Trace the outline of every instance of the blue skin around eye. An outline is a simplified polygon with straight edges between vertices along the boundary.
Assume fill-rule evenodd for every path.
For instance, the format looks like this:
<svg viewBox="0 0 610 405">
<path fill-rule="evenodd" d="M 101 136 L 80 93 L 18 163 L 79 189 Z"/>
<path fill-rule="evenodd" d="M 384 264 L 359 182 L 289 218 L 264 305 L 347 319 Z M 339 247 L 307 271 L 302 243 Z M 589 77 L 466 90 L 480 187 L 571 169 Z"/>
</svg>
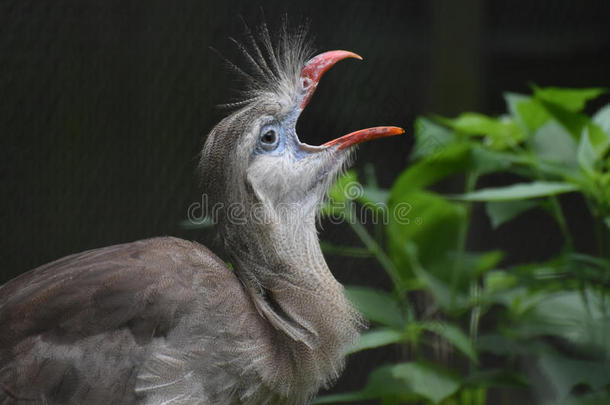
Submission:
<svg viewBox="0 0 610 405">
<path fill-rule="evenodd" d="M 270 122 L 261 128 L 259 134 L 259 139 L 256 147 L 253 152 L 253 156 L 264 154 L 275 156 L 282 154 L 288 145 L 288 152 L 292 154 L 297 162 L 311 153 L 299 146 L 300 142 L 296 133 L 296 124 L 302 109 L 296 108 L 280 120 Z M 270 129 L 273 129 L 278 133 L 280 137 L 278 146 L 273 150 L 265 150 L 260 143 L 260 136 Z"/>
<path fill-rule="evenodd" d="M 283 125 L 267 125 L 261 128 L 260 133 L 261 135 L 271 129 L 275 130 L 278 134 L 279 138 L 279 144 L 274 150 L 265 150 L 260 143 L 260 134 L 258 143 L 252 155 L 258 155 L 265 154 L 274 156 L 275 155 L 279 155 L 283 153 L 287 145 L 288 145 L 290 151 L 297 161 L 308 155 L 308 152 L 299 147 L 297 138 L 295 133 L 286 131 Z"/>
<path fill-rule="evenodd" d="M 265 154 L 270 155 L 278 155 L 282 153 L 286 145 L 286 140 L 285 131 L 283 127 L 279 125 L 266 125 L 261 128 L 259 138 L 258 144 L 254 150 L 253 155 Z M 275 130 L 279 137 L 279 143 L 277 147 L 272 150 L 267 150 L 261 145 L 260 136 L 269 130 Z"/>
<path fill-rule="evenodd" d="M 292 149 L 294 155 L 297 161 L 307 156 L 310 153 L 300 148 L 297 142 L 296 136 L 297 135 L 293 134 L 290 139 L 291 139 Z"/>
</svg>

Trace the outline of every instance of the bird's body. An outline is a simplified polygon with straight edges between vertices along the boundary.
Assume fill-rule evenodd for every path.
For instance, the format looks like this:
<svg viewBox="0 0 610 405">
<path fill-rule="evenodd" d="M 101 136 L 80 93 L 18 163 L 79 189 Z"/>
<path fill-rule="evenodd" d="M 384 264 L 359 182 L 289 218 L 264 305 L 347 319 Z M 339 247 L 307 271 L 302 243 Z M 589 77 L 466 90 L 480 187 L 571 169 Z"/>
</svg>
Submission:
<svg viewBox="0 0 610 405">
<path fill-rule="evenodd" d="M 398 127 L 379 127 L 358 131 L 317 147 L 300 143 L 294 128 L 299 115 L 311 97 L 323 73 L 340 59 L 359 56 L 347 51 L 328 51 L 309 60 L 299 38 L 283 41 L 275 52 L 267 35 L 262 49 L 252 40 L 254 55 L 244 52 L 261 79 L 250 83 L 247 102 L 212 129 L 203 149 L 200 164 L 210 211 L 234 271 L 202 245 L 174 238 L 156 238 L 79 253 L 34 269 L 0 287 L 0 404 L 305 404 L 323 386 L 336 379 L 343 366 L 345 348 L 357 338 L 361 320 L 327 267 L 319 245 L 316 228 L 317 206 L 349 157 L 349 146 L 370 139 L 404 132 Z"/>
<path fill-rule="evenodd" d="M 298 398 L 297 392 L 308 386 L 308 396 L 319 382 L 298 373 L 308 369 L 308 358 L 301 358 L 302 349 L 264 322 L 235 273 L 205 247 L 197 243 L 169 237 L 138 241 L 75 254 L 40 267 L 0 287 L 0 323 L 3 328 L 0 345 L 1 382 L 0 403 L 98 404 L 146 403 L 163 404 L 303 403 L 306 398 Z M 295 381 L 294 392 L 281 392 L 287 380 Z"/>
</svg>

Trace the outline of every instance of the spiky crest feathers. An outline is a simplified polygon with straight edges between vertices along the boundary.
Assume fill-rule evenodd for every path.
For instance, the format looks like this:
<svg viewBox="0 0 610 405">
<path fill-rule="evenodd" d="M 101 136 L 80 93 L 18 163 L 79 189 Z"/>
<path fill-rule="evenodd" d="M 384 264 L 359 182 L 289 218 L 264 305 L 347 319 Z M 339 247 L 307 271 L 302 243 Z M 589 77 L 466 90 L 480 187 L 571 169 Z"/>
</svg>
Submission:
<svg viewBox="0 0 610 405">
<path fill-rule="evenodd" d="M 301 94 L 301 88 L 300 77 L 303 66 L 313 55 L 312 41 L 309 37 L 306 25 L 299 25 L 292 28 L 285 17 L 280 30 L 273 37 L 266 23 L 262 23 L 254 32 L 243 19 L 245 41 L 241 42 L 233 38 L 229 38 L 236 48 L 244 64 L 237 63 L 217 52 L 232 72 L 236 74 L 241 80 L 243 87 L 237 91 L 237 100 L 221 105 L 228 108 L 240 108 L 257 101 L 274 99 L 295 101 Z"/>
</svg>

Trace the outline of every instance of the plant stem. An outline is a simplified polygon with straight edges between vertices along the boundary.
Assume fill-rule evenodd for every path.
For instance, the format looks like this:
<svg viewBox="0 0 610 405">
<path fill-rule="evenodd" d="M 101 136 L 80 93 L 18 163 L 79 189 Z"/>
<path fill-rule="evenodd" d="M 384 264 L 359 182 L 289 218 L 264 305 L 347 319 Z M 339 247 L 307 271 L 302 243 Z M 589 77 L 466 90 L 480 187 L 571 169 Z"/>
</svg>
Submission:
<svg viewBox="0 0 610 405">
<path fill-rule="evenodd" d="M 594 220 L 594 228 L 595 236 L 597 247 L 597 252 L 600 257 L 603 257 L 604 250 L 603 245 L 603 225 L 600 221 L 599 217 L 595 216 L 593 216 Z"/>
<path fill-rule="evenodd" d="M 366 187 L 370 189 L 378 190 L 379 189 L 377 180 L 374 166 L 369 163 L 364 166 L 366 181 Z M 375 240 L 379 245 L 383 245 L 383 229 L 382 222 L 376 220 L 374 223 L 375 232 L 374 230 L 375 236 Z"/>
<path fill-rule="evenodd" d="M 557 221 L 565 240 L 565 244 L 564 248 L 569 251 L 573 251 L 573 241 L 568 229 L 566 220 L 562 209 L 556 196 L 548 197 L 552 213 Z M 543 173 L 554 172 L 553 174 L 569 180 L 573 183 L 573 179 L 570 179 L 569 173 L 565 173 L 560 170 L 556 172 L 548 169 L 554 166 L 548 166 L 543 167 L 543 162 L 539 162 L 537 158 L 531 153 L 528 158 L 533 169 L 538 178 L 545 181 L 548 178 Z"/>
<path fill-rule="evenodd" d="M 451 280 L 451 303 L 454 304 L 457 286 L 462 269 L 463 263 L 463 257 L 465 252 L 466 242 L 471 214 L 472 202 L 465 202 L 464 205 L 465 210 L 464 217 L 460 225 L 458 232 L 458 237 L 456 249 L 456 261 L 455 259 Z M 475 187 L 478 175 L 473 172 L 469 172 L 466 176 L 466 181 L 464 193 L 468 193 L 473 191 Z"/>
<path fill-rule="evenodd" d="M 478 329 L 479 321 L 481 313 L 481 308 L 478 304 L 479 297 L 481 292 L 481 288 L 476 280 L 471 283 L 470 288 L 470 295 L 472 300 L 478 303 L 471 309 L 471 315 L 470 319 L 469 332 L 470 337 L 473 344 L 476 342 L 478 335 Z"/>
<path fill-rule="evenodd" d="M 354 257 L 363 258 L 372 257 L 373 253 L 369 249 L 357 247 L 339 246 L 331 244 L 327 242 L 320 242 L 323 252 L 332 255 L 338 255 L 350 257 Z"/>
<path fill-rule="evenodd" d="M 598 246 L 598 254 L 601 259 L 610 259 L 610 249 L 608 249 L 608 244 L 610 241 L 610 233 L 602 215 L 597 214 L 594 210 L 590 209 L 594 216 L 596 237 Z M 608 290 L 603 286 L 607 285 L 607 281 L 610 276 L 608 269 L 604 274 L 603 284 L 599 287 L 600 299 L 600 308 L 605 321 L 608 315 L 607 309 L 607 300 Z M 608 332 L 607 328 L 604 328 L 603 342 L 608 342 Z M 605 349 L 606 360 L 610 355 L 610 347 L 606 344 Z"/>
<path fill-rule="evenodd" d="M 561 207 L 556 196 L 550 196 L 549 199 L 553 213 L 557 221 L 563 236 L 565 240 L 565 248 L 569 251 L 574 251 L 572 236 L 570 235 L 566 220 Z"/>
<path fill-rule="evenodd" d="M 610 255 L 610 251 L 606 249 L 610 236 L 608 230 L 608 228 L 604 222 L 602 217 L 597 217 L 596 222 L 596 226 L 598 227 L 599 249 L 599 254 L 602 259 L 608 259 Z M 600 307 L 605 322 L 607 319 L 607 298 L 608 290 L 604 287 L 607 283 L 608 278 L 609 275 L 607 270 L 604 275 L 604 281 L 600 287 Z M 605 356 L 607 360 L 610 355 L 610 348 L 608 345 L 608 328 L 603 328 L 603 341 L 606 342 L 605 349 Z"/>
<path fill-rule="evenodd" d="M 384 269 L 392 281 L 396 289 L 403 290 L 403 283 L 397 268 L 381 247 L 369 233 L 363 225 L 359 222 L 354 214 L 353 205 L 350 205 L 345 214 L 347 221 L 350 226 L 366 247 L 375 257 Z"/>
<path fill-rule="evenodd" d="M 459 230 L 457 248 L 457 254 L 452 279 L 451 300 L 454 301 L 457 287 L 458 277 L 463 270 L 463 259 L 466 247 L 467 236 L 470 223 L 472 208 L 472 203 L 468 202 L 464 204 L 465 210 L 465 214 Z M 469 294 L 471 302 L 476 303 L 471 310 L 469 328 L 469 335 L 472 343 L 476 342 L 478 334 L 478 328 L 481 311 L 480 305 L 478 304 L 480 293 L 480 288 L 477 277 L 470 282 Z M 468 172 L 466 178 L 465 193 L 472 192 L 475 188 L 478 177 L 478 173 L 474 172 Z M 474 366 L 474 362 L 470 362 L 470 368 Z"/>
</svg>

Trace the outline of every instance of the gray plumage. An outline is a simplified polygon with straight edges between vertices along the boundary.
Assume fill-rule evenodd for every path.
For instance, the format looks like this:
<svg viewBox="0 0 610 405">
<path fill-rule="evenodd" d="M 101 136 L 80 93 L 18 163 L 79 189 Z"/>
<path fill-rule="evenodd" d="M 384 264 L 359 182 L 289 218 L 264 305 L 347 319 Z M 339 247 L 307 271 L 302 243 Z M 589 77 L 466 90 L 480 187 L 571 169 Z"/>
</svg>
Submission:
<svg viewBox="0 0 610 405">
<path fill-rule="evenodd" d="M 314 91 L 301 74 L 309 55 L 302 36 L 284 37 L 275 51 L 264 29 L 262 48 L 253 39 L 245 55 L 252 68 L 246 93 L 248 101 L 213 128 L 202 151 L 200 167 L 209 210 L 213 215 L 234 271 L 201 244 L 168 237 L 133 242 L 75 254 L 30 271 L 0 287 L 0 404 L 134 404 L 306 404 L 319 389 L 333 381 L 342 370 L 345 348 L 356 339 L 362 322 L 325 264 L 316 231 L 316 209 L 334 178 L 339 174 L 350 153 L 348 148 L 304 145 L 298 140 L 294 128 L 306 96 Z M 276 144 L 267 143 L 269 128 L 274 131 Z"/>
</svg>

